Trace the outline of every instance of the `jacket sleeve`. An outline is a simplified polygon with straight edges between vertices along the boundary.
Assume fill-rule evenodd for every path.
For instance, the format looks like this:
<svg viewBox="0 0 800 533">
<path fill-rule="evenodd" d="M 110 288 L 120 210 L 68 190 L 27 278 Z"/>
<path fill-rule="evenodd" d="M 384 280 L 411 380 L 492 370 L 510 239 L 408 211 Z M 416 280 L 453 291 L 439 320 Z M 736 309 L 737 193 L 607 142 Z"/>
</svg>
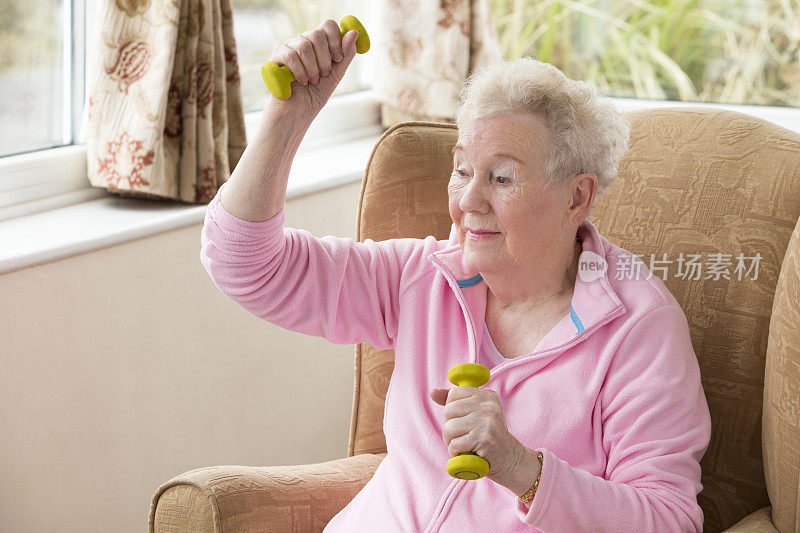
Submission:
<svg viewBox="0 0 800 533">
<path fill-rule="evenodd" d="M 207 208 L 201 238 L 201 262 L 217 287 L 240 306 L 252 314 L 288 330 L 321 337 L 338 344 L 368 342 L 379 349 L 393 349 L 398 326 L 400 280 L 405 262 L 419 239 L 393 239 L 376 243 L 370 239 L 360 242 L 328 235 L 319 239 L 303 229 L 284 228 L 285 206 L 271 219 L 256 222 L 240 219 L 224 209 L 219 191 Z"/>
<path fill-rule="evenodd" d="M 622 341 L 610 364 L 600 395 L 602 415 L 602 441 L 607 460 L 605 475 L 601 478 L 571 465 L 546 449 L 538 449 L 543 455 L 540 483 L 530 509 L 518 501 L 516 511 L 520 520 L 545 532 L 615 532 L 624 531 L 651 532 L 702 532 L 704 516 L 696 495 L 702 490 L 700 461 L 708 448 L 711 432 L 711 420 L 685 315 L 679 306 L 669 305 L 651 310 L 637 321 Z"/>
</svg>

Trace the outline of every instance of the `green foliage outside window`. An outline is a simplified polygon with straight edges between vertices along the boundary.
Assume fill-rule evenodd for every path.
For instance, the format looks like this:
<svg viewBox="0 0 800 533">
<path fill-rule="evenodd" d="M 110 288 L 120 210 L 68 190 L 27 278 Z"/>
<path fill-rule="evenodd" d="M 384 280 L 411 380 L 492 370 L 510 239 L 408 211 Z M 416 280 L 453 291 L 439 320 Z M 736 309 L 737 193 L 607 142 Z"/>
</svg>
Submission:
<svg viewBox="0 0 800 533">
<path fill-rule="evenodd" d="M 33 2 L 23 2 L 19 0 L 0 0 L 0 73 L 22 71 L 41 66 L 53 69 L 55 60 L 60 60 L 61 30 L 60 20 L 61 12 L 61 0 L 37 0 Z"/>
<path fill-rule="evenodd" d="M 592 81 L 604 95 L 634 98 L 800 107 L 800 3 L 792 0 L 659 0 L 652 2 L 633 0 L 488 0 L 504 56 L 510 60 L 526 55 L 553 64 L 571 78 Z"/>
<path fill-rule="evenodd" d="M 660 0 L 649 2 L 638 0 L 488 0 L 504 57 L 511 59 L 526 55 L 554 64 L 570 77 L 594 82 L 605 94 L 624 97 L 800 107 L 800 2 L 793 0 Z M 24 65 L 35 65 L 52 56 L 59 43 L 53 17 L 41 18 L 41 9 L 22 8 L 18 0 L 0 0 L 0 71 Z M 235 7 L 283 10 L 291 22 L 292 30 L 278 39 L 282 40 L 316 27 L 326 18 L 338 19 L 340 0 L 301 2 L 294 0 L 234 0 Z M 38 6 L 56 14 L 60 4 L 54 0 L 45 0 Z"/>
</svg>

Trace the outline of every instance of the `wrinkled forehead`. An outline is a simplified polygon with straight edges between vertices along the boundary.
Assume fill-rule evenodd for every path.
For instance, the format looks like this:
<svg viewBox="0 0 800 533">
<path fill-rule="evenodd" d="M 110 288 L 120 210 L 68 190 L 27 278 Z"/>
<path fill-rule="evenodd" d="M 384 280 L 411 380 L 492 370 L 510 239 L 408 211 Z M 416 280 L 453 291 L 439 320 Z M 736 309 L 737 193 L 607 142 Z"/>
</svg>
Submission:
<svg viewBox="0 0 800 533">
<path fill-rule="evenodd" d="M 468 158 L 491 158 L 506 159 L 523 164 L 532 159 L 540 160 L 546 156 L 551 143 L 546 117 L 532 114 L 523 114 L 515 115 L 507 114 L 480 119 L 476 119 L 459 127 L 458 138 L 452 150 L 453 156 L 461 155 Z"/>
</svg>

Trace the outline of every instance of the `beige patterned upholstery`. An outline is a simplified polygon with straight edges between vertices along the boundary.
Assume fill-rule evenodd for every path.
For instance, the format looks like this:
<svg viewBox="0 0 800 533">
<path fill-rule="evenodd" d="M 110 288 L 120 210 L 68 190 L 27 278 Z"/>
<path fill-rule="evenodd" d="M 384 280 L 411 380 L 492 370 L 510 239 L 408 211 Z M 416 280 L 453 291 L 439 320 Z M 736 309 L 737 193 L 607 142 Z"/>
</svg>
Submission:
<svg viewBox="0 0 800 533">
<path fill-rule="evenodd" d="M 632 123 L 631 149 L 620 165 L 620 175 L 608 194 L 599 199 L 591 220 L 611 242 L 640 255 L 649 264 L 651 252 L 675 261 L 679 254 L 731 254 L 730 279 L 679 279 L 673 263 L 664 282 L 685 309 L 712 417 L 712 440 L 702 462 L 704 488 L 698 497 L 705 515 L 704 532 L 798 532 L 798 497 L 800 448 L 800 290 L 800 135 L 748 115 L 705 108 L 671 108 L 627 113 Z M 152 498 L 150 531 L 220 531 L 234 525 L 239 529 L 317 531 L 368 481 L 386 451 L 382 425 L 384 400 L 393 367 L 393 351 L 379 351 L 365 343 L 356 346 L 355 387 L 348 459 L 298 467 L 216 467 L 188 472 L 163 484 Z M 367 167 L 359 209 L 358 240 L 450 235 L 446 188 L 451 164 L 449 152 L 458 137 L 455 125 L 411 121 L 388 129 L 376 145 Z M 736 279 L 733 268 L 737 254 L 761 255 L 758 274 Z M 329 477 L 328 488 L 310 490 L 319 499 L 311 502 L 309 479 L 320 483 L 320 472 Z"/>
<path fill-rule="evenodd" d="M 785 255 L 772 309 L 766 357 L 766 369 L 764 386 L 763 431 L 761 436 L 764 449 L 764 468 L 767 488 L 772 506 L 772 519 L 779 532 L 800 531 L 800 497 L 798 493 L 800 476 L 800 326 L 800 232 L 800 221 L 798 221 Z"/>
<path fill-rule="evenodd" d="M 626 187 L 615 185 L 596 211 L 596 226 L 610 240 L 635 253 L 666 253 L 670 259 L 682 253 L 724 253 L 762 256 L 757 281 L 697 280 L 668 279 L 665 283 L 683 307 L 688 320 L 712 419 L 712 439 L 702 463 L 704 489 L 697 497 L 705 515 L 705 532 L 724 531 L 749 514 L 772 504 L 772 512 L 792 519 L 774 523 L 783 532 L 796 532 L 799 447 L 797 437 L 800 411 L 783 418 L 784 427 L 775 426 L 772 433 L 762 432 L 762 400 L 771 393 L 764 388 L 765 364 L 775 290 L 786 250 L 800 213 L 800 136 L 765 121 L 737 113 L 687 108 L 631 114 L 635 123 L 631 152 L 620 167 Z M 781 478 L 785 492 L 776 498 L 777 474 L 766 483 L 762 458 L 777 454 L 783 454 Z M 794 367 L 794 404 L 798 402 L 798 367 Z M 788 430 L 794 426 L 794 444 Z"/>
<path fill-rule="evenodd" d="M 150 514 L 150 531 L 175 533 L 265 531 L 321 531 L 330 519 L 356 495 L 371 477 L 386 454 L 379 455 L 365 454 L 353 457 L 311 465 L 262 467 L 240 466 L 218 466 L 195 469 L 175 477 L 160 487 L 154 498 Z"/>
</svg>

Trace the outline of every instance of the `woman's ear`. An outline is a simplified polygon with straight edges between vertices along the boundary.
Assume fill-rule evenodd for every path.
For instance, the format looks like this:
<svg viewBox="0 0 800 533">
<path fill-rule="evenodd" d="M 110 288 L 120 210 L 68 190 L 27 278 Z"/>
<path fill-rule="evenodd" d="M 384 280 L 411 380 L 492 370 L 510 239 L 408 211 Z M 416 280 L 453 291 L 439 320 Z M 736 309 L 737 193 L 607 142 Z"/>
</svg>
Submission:
<svg viewBox="0 0 800 533">
<path fill-rule="evenodd" d="M 569 190 L 570 194 L 569 204 L 567 212 L 568 226 L 572 227 L 580 225 L 587 217 L 596 189 L 597 179 L 595 173 L 582 173 L 576 175 L 572 184 Z"/>
</svg>

